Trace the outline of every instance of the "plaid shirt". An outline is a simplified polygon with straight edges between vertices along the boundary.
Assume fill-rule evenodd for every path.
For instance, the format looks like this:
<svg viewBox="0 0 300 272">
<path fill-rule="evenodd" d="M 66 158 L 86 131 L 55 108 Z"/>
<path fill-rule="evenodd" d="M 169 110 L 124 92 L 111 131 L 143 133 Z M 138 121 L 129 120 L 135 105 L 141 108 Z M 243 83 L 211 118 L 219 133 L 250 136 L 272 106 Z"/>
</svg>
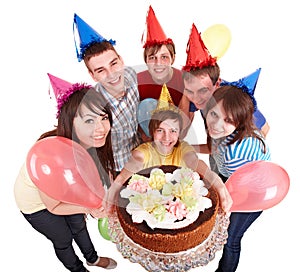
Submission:
<svg viewBox="0 0 300 272">
<path fill-rule="evenodd" d="M 137 84 L 137 78 L 136 73 L 134 69 L 130 67 L 124 67 L 125 89 L 125 93 L 124 97 L 120 100 L 115 98 L 106 91 L 100 83 L 95 84 L 96 90 L 102 93 L 107 100 L 111 108 L 113 123 L 111 130 L 113 150 L 115 163 L 116 171 L 121 171 L 125 164 L 129 159 L 131 155 L 131 151 L 141 143 L 141 140 L 137 131 L 138 126 L 137 115 L 137 111 L 139 103 L 139 94 Z"/>
</svg>

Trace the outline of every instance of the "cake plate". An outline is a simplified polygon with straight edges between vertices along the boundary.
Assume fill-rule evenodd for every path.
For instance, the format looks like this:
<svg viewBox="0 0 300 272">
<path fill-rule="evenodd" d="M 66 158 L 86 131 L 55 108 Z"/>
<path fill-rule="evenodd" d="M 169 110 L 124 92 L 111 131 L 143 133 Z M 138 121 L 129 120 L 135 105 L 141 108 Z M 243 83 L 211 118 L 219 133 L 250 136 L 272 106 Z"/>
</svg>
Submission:
<svg viewBox="0 0 300 272">
<path fill-rule="evenodd" d="M 215 258 L 216 251 L 221 250 L 226 242 L 228 234 L 227 231 L 229 223 L 229 218 L 224 212 L 219 211 L 216 217 L 216 222 L 214 227 L 208 238 L 201 244 L 191 249 L 184 251 L 173 253 L 169 253 L 155 252 L 147 249 L 133 242 L 124 232 L 115 213 L 109 217 L 109 224 L 108 229 L 111 240 L 115 243 L 118 250 L 122 255 L 123 257 L 128 259 L 134 263 L 139 263 L 145 270 L 153 272 L 161 272 L 172 271 L 176 272 L 187 271 L 193 268 L 206 265 Z"/>
</svg>

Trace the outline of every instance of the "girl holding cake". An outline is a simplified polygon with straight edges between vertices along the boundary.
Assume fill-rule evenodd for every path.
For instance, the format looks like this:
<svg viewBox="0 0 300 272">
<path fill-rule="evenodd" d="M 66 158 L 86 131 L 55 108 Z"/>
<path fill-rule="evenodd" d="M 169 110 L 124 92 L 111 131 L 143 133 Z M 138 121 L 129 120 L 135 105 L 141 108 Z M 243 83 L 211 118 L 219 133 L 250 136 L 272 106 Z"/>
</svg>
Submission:
<svg viewBox="0 0 300 272">
<path fill-rule="evenodd" d="M 253 96 L 259 73 L 259 69 L 257 71 L 244 78 L 234 82 L 223 82 L 221 87 L 216 90 L 206 106 L 204 113 L 206 121 L 208 134 L 208 143 L 210 143 L 211 153 L 216 162 L 220 176 L 225 183 L 229 176 L 240 167 L 248 162 L 260 160 L 270 160 L 270 151 L 262 135 L 254 124 L 253 119 L 253 114 L 256 108 L 256 102 Z M 239 262 L 241 247 L 241 240 L 244 234 L 254 221 L 261 215 L 262 211 L 256 212 L 232 212 L 230 216 L 230 222 L 228 230 L 228 238 L 223 250 L 223 254 L 219 262 L 219 266 L 216 272 L 225 271 L 227 272 L 236 271 Z"/>
<path fill-rule="evenodd" d="M 85 258 L 88 265 L 111 269 L 115 268 L 117 264 L 113 259 L 106 257 L 99 257 L 90 238 L 86 224 L 85 214 L 90 214 L 95 217 L 100 217 L 105 215 L 103 208 L 92 209 L 60 201 L 52 198 L 38 188 L 31 179 L 24 164 L 21 169 L 15 183 L 14 189 L 15 199 L 18 207 L 24 217 L 32 226 L 36 230 L 42 234 L 52 242 L 57 257 L 67 270 L 75 272 L 88 272 L 83 263 L 76 254 L 72 244 L 73 240 L 77 244 Z M 92 157 L 99 170 L 100 177 L 103 183 L 109 185 L 110 175 L 114 174 L 114 163 L 111 142 L 110 130 L 112 121 L 110 110 L 105 104 L 101 94 L 95 91 L 91 86 L 84 84 L 72 84 L 63 80 L 48 74 L 52 85 L 57 102 L 58 113 L 57 114 L 58 122 L 55 129 L 45 133 L 40 136 L 39 140 L 52 136 L 61 136 L 72 140 L 83 146 Z"/>
<path fill-rule="evenodd" d="M 116 202 L 119 190 L 122 186 L 133 174 L 150 167 L 164 165 L 172 165 L 180 167 L 186 167 L 198 172 L 203 179 L 216 188 L 219 195 L 222 208 L 225 212 L 229 212 L 230 208 L 232 204 L 232 200 L 225 186 L 220 178 L 213 172 L 209 168 L 203 160 L 199 160 L 193 147 L 186 142 L 180 139 L 180 134 L 183 128 L 183 122 L 181 114 L 177 107 L 174 105 L 166 85 L 163 85 L 160 97 L 156 108 L 152 114 L 149 126 L 149 131 L 152 141 L 144 143 L 133 150 L 131 158 L 114 181 L 106 196 L 106 200 L 104 204 L 108 212 L 112 211 L 113 206 Z"/>
</svg>

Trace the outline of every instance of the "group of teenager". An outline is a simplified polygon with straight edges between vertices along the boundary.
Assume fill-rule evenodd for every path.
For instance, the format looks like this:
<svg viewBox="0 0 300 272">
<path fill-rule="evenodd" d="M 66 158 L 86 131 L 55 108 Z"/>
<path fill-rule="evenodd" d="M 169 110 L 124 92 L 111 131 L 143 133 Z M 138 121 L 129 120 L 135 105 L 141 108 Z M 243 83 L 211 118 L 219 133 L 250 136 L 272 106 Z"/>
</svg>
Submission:
<svg viewBox="0 0 300 272">
<path fill-rule="evenodd" d="M 171 38 L 166 36 L 150 5 L 146 20 L 147 31 L 143 41 L 144 59 L 147 69 L 138 73 L 131 67 L 125 66 L 124 61 L 115 48 L 115 41 L 103 37 L 76 14 L 74 14 L 74 28 L 78 33 L 78 40 L 75 44 L 77 59 L 84 62 L 89 74 L 96 83 L 93 87 L 87 84 L 71 83 L 48 73 L 57 102 L 57 127 L 41 135 L 38 140 L 51 136 L 61 136 L 75 141 L 85 148 L 94 160 L 106 192 L 101 207 L 93 209 L 59 201 L 50 197 L 34 185 L 26 170 L 26 163 L 22 167 L 16 180 L 14 190 L 16 202 L 25 219 L 39 232 L 52 242 L 57 257 L 68 271 L 83 272 L 89 271 L 77 255 L 72 244 L 74 240 L 82 253 L 87 265 L 110 269 L 116 268 L 117 262 L 111 258 L 98 255 L 87 230 L 86 215 L 90 214 L 96 218 L 104 217 L 114 211 L 118 193 L 130 176 L 145 168 L 157 165 L 174 165 L 180 167 L 188 167 L 198 172 L 203 179 L 217 190 L 223 211 L 230 217 L 227 242 L 224 246 L 223 253 L 216 271 L 236 271 L 239 262 L 241 247 L 241 239 L 248 228 L 263 212 L 230 212 L 232 200 L 226 188 L 225 183 L 232 173 L 244 164 L 256 160 L 270 160 L 270 152 L 265 140 L 269 128 L 265 118 L 257 108 L 254 92 L 259 75 L 260 69 L 248 76 L 234 82 L 228 82 L 220 78 L 220 69 L 217 63 L 217 58 L 211 55 L 202 40 L 201 35 L 193 23 L 187 47 L 187 57 L 185 66 L 180 70 L 173 67 L 176 55 L 175 46 Z M 184 140 L 195 114 L 199 109 L 203 118 L 207 134 L 207 144 L 192 146 Z M 140 101 L 148 98 L 158 99 L 157 105 L 149 121 L 149 138 L 138 124 L 137 112 Z M 197 152 L 210 154 L 210 167 L 197 156 Z M 168 101 L 161 101 L 163 93 Z"/>
</svg>

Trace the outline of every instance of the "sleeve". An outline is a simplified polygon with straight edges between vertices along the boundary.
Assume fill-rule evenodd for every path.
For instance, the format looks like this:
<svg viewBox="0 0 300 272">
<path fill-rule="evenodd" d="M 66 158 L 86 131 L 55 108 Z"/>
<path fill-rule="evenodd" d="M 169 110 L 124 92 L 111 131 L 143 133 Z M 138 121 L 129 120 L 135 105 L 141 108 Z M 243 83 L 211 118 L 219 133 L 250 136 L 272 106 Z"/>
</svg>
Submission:
<svg viewBox="0 0 300 272">
<path fill-rule="evenodd" d="M 198 110 L 194 104 L 195 103 L 190 102 L 189 109 L 190 112 L 194 112 Z"/>
<path fill-rule="evenodd" d="M 257 128 L 260 129 L 264 126 L 266 122 L 266 118 L 264 116 L 260 111 L 258 108 L 254 113 L 253 115 L 254 117 L 254 122 Z"/>
</svg>

